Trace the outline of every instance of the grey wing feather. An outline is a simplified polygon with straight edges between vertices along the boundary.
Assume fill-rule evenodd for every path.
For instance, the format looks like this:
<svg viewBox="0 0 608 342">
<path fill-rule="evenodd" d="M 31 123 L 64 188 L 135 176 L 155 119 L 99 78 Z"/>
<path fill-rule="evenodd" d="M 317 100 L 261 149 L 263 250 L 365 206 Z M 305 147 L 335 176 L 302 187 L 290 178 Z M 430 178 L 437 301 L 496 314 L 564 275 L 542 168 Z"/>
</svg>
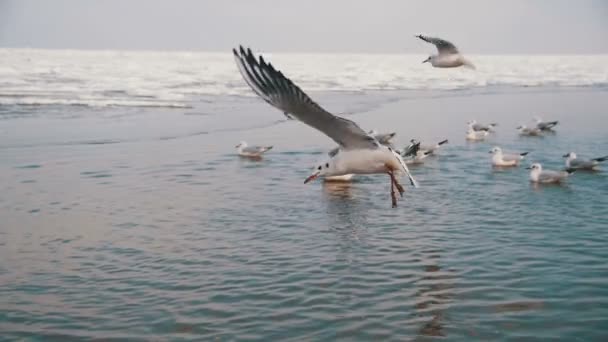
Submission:
<svg viewBox="0 0 608 342">
<path fill-rule="evenodd" d="M 415 37 L 417 37 L 427 42 L 435 45 L 436 46 L 439 53 L 459 53 L 458 49 L 455 46 L 455 45 L 450 42 L 446 40 L 434 37 L 429 37 L 421 35 L 419 35 Z"/>
<path fill-rule="evenodd" d="M 595 166 L 597 164 L 592 161 L 575 159 L 570 161 L 570 167 L 573 168 L 591 168 Z"/>
<path fill-rule="evenodd" d="M 337 147 L 333 149 L 328 152 L 328 156 L 333 157 L 339 152 L 339 147 Z"/>
<path fill-rule="evenodd" d="M 545 182 L 556 181 L 561 179 L 565 177 L 561 172 L 551 171 L 542 171 L 539 176 L 539 181 L 541 182 Z"/>
<path fill-rule="evenodd" d="M 378 143 L 355 123 L 349 120 L 334 115 L 328 112 L 316 103 L 288 78 L 261 57 L 258 61 L 250 49 L 245 50 L 241 45 L 239 51 L 232 49 L 240 72 L 247 83 L 257 95 L 273 106 L 324 133 L 345 149 L 374 149 L 378 147 Z"/>
</svg>

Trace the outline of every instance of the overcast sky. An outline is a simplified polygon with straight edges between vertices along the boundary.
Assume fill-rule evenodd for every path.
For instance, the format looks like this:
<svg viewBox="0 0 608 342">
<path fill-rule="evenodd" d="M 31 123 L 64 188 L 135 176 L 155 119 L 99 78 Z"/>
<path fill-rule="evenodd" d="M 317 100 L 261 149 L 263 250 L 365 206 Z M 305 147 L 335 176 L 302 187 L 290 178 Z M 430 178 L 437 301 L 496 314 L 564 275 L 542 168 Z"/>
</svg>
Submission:
<svg viewBox="0 0 608 342">
<path fill-rule="evenodd" d="M 0 0 L 0 47 L 185 50 L 227 51 L 239 42 L 266 51 L 321 52 L 424 53 L 430 52 L 412 35 L 420 33 L 438 36 L 450 40 L 466 53 L 498 54 L 505 53 L 521 54 L 528 53 L 539 54 L 608 53 L 608 0 L 460 0 L 452 1 L 360 0 L 176 0 L 170 1 L 136 0 Z"/>
</svg>

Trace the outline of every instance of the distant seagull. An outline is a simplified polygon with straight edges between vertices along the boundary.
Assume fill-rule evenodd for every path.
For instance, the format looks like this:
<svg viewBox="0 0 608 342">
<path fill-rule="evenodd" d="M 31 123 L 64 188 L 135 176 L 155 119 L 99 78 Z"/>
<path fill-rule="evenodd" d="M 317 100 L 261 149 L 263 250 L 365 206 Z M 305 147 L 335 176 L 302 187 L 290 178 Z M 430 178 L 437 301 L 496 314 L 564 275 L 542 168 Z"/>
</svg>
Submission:
<svg viewBox="0 0 608 342">
<path fill-rule="evenodd" d="M 422 40 L 435 45 L 438 51 L 438 55 L 431 55 L 422 63 L 430 62 L 433 67 L 442 68 L 450 68 L 464 66 L 475 70 L 475 67 L 472 63 L 462 56 L 456 47 L 450 42 L 439 38 L 429 37 L 421 35 L 417 35 L 416 37 Z"/>
<path fill-rule="evenodd" d="M 469 128 L 466 134 L 466 140 L 475 141 L 481 141 L 485 140 L 485 137 L 489 134 L 488 131 L 476 131 L 471 128 Z"/>
<path fill-rule="evenodd" d="M 266 152 L 271 149 L 272 149 L 273 146 L 248 146 L 248 144 L 244 141 L 242 141 L 237 145 L 234 147 L 237 148 L 237 152 L 240 156 L 249 157 L 259 158 Z"/>
<path fill-rule="evenodd" d="M 472 120 L 467 123 L 473 130 L 478 131 L 484 131 L 493 132 L 495 127 L 499 125 L 496 123 L 491 123 L 486 125 L 478 123 L 476 120 Z"/>
<path fill-rule="evenodd" d="M 566 167 L 571 169 L 592 171 L 598 169 L 600 162 L 604 162 L 604 161 L 608 160 L 608 156 L 586 160 L 578 159 L 576 153 L 572 152 L 567 153 L 562 157 L 566 158 Z"/>
<path fill-rule="evenodd" d="M 411 175 L 403 159 L 391 148 L 381 144 L 352 121 L 329 113 L 314 101 L 281 72 L 277 70 L 261 56 L 257 59 L 250 49 L 245 50 L 242 46 L 238 50 L 232 49 L 239 71 L 244 79 L 254 92 L 268 103 L 293 117 L 322 132 L 336 142 L 340 147 L 339 151 L 325 163 L 321 163 L 303 183 L 307 183 L 321 176 L 339 176 L 349 174 L 387 174 L 390 178 L 392 207 L 397 205 L 395 189 L 402 195 L 404 191 L 396 176 L 403 171 L 413 186 L 417 184 Z"/>
<path fill-rule="evenodd" d="M 500 167 L 513 166 L 518 166 L 520 162 L 530 152 L 525 152 L 517 154 L 503 154 L 501 147 L 494 147 L 488 152 L 493 154 L 492 159 L 492 165 Z"/>
<path fill-rule="evenodd" d="M 420 147 L 421 143 L 415 139 L 411 139 L 410 144 L 404 148 L 402 152 L 400 153 L 402 157 L 412 157 L 416 155 L 420 149 Z"/>
<path fill-rule="evenodd" d="M 530 175 L 530 180 L 535 183 L 560 183 L 564 182 L 569 175 L 575 171 L 574 169 L 568 169 L 561 171 L 543 170 L 541 164 L 537 163 L 533 163 L 530 167 L 526 168 L 531 170 Z"/>
<path fill-rule="evenodd" d="M 536 128 L 537 128 L 542 131 L 552 131 L 555 126 L 560 122 L 558 121 L 543 121 L 540 117 L 536 116 L 533 118 L 536 124 Z"/>
<path fill-rule="evenodd" d="M 435 144 L 423 144 L 419 142 L 420 145 L 419 148 L 420 150 L 428 155 L 433 154 L 443 145 L 449 142 L 446 138 L 445 140 L 439 142 Z M 409 141 L 413 144 L 419 141 L 415 140 L 417 139 L 412 139 Z"/>
<path fill-rule="evenodd" d="M 416 164 L 420 164 L 424 163 L 424 159 L 426 159 L 430 153 L 431 152 L 425 152 L 421 150 L 418 150 L 414 155 L 410 155 L 409 157 L 404 158 L 405 163 L 409 165 Z"/>
<path fill-rule="evenodd" d="M 377 141 L 384 145 L 386 145 L 390 144 L 390 140 L 396 135 L 396 132 L 384 133 L 380 133 L 374 129 L 374 130 L 369 131 L 368 134 L 373 136 Z"/>
<path fill-rule="evenodd" d="M 516 128 L 519 132 L 520 135 L 525 136 L 542 136 L 542 131 L 538 128 L 534 127 L 534 128 L 527 127 L 526 125 L 521 125 Z"/>
</svg>

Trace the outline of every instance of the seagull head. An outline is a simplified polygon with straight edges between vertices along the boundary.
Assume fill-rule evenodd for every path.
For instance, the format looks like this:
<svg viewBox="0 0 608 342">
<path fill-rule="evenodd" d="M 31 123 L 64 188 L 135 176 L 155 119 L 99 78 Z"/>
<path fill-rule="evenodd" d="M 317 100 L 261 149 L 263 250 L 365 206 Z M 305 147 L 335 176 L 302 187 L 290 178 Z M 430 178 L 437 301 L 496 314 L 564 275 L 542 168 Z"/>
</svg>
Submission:
<svg viewBox="0 0 608 342">
<path fill-rule="evenodd" d="M 539 172 L 542 170 L 542 167 L 540 163 L 535 163 L 533 164 L 529 167 L 525 168 L 527 169 Z"/>
<path fill-rule="evenodd" d="M 244 141 L 241 141 L 240 143 L 235 146 L 235 148 L 246 147 L 247 145 L 248 144 Z"/>
<path fill-rule="evenodd" d="M 577 157 L 576 153 L 572 152 L 570 152 L 568 153 L 564 155 L 563 154 L 563 158 L 574 159 L 578 158 Z"/>
<path fill-rule="evenodd" d="M 321 163 L 314 168 L 313 169 L 312 173 L 304 180 L 304 184 L 306 184 L 311 181 L 321 176 L 330 175 L 333 170 L 333 164 L 331 160 Z"/>
<path fill-rule="evenodd" d="M 494 154 L 502 153 L 502 151 L 500 147 L 493 147 L 489 152 L 489 153 Z"/>
</svg>

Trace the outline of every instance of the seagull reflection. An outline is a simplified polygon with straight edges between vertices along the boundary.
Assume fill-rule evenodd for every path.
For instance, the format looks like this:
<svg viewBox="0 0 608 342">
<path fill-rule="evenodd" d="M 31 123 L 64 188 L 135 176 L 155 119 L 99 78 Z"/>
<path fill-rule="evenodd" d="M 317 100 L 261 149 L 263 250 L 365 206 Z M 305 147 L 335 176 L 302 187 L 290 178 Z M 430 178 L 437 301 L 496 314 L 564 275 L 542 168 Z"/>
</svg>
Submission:
<svg viewBox="0 0 608 342">
<path fill-rule="evenodd" d="M 323 189 L 326 194 L 331 197 L 335 198 L 348 199 L 352 199 L 352 182 L 323 182 Z"/>
<path fill-rule="evenodd" d="M 424 272 L 420 280 L 423 285 L 416 295 L 420 298 L 415 307 L 420 316 L 426 316 L 430 314 L 433 317 L 418 330 L 418 336 L 445 336 L 443 323 L 445 315 L 444 308 L 445 304 L 451 301 L 452 295 L 447 291 L 452 287 L 451 282 L 451 275 L 445 273 L 439 265 L 439 260 L 440 256 L 438 250 L 427 250 L 422 253 L 428 253 L 427 260 L 431 262 L 424 266 Z"/>
</svg>

